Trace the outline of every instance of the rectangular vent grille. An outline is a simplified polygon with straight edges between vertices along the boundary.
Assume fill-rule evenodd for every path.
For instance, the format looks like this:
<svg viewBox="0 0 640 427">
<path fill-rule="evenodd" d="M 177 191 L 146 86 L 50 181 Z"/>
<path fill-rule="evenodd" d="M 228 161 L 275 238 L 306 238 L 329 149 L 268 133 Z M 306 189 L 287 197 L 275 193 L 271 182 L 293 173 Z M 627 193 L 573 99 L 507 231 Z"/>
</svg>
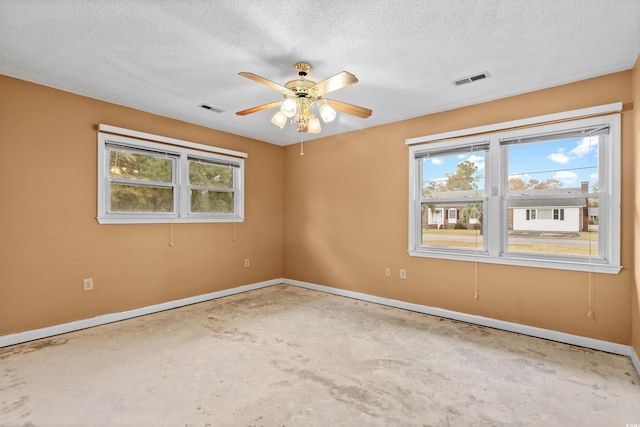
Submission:
<svg viewBox="0 0 640 427">
<path fill-rule="evenodd" d="M 483 72 L 474 75 L 457 79 L 452 82 L 455 86 L 459 86 L 477 81 L 485 79 L 490 77 L 490 74 L 487 72 Z"/>
<path fill-rule="evenodd" d="M 203 103 L 204 104 L 200 104 L 199 107 L 216 113 L 220 113 L 224 112 L 224 110 L 220 108 L 211 106 Z"/>
</svg>

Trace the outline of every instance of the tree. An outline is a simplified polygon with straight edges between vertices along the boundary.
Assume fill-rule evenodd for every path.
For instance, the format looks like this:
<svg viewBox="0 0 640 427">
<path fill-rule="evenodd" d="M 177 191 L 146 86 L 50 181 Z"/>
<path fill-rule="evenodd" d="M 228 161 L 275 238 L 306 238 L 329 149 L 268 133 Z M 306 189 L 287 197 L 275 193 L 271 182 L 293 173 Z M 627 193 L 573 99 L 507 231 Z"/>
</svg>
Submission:
<svg viewBox="0 0 640 427">
<path fill-rule="evenodd" d="M 533 179 L 530 180 L 528 184 L 529 189 L 533 190 L 554 189 L 558 189 L 563 188 L 563 183 L 556 179 L 551 178 L 542 181 L 538 181 Z"/>
<path fill-rule="evenodd" d="M 515 178 L 509 178 L 509 190 L 512 191 L 523 191 L 527 189 L 527 184 L 522 178 L 518 177 L 513 177 Z"/>
<path fill-rule="evenodd" d="M 591 208 L 595 208 L 599 206 L 599 198 L 589 198 L 588 201 L 588 206 Z M 592 192 L 595 193 L 599 193 L 599 181 L 596 181 L 592 186 Z"/>
<path fill-rule="evenodd" d="M 443 184 L 442 190 L 449 191 L 456 191 L 477 189 L 477 181 L 474 176 L 478 170 L 478 166 L 474 163 L 468 160 L 460 162 L 457 166 L 456 171 L 445 175 L 447 179 Z"/>
<path fill-rule="evenodd" d="M 563 188 L 563 183 L 556 179 L 552 178 L 541 181 L 534 179 L 530 179 L 527 183 L 520 177 L 509 178 L 509 190 L 512 191 L 538 190 L 551 189 L 558 189 Z"/>
<path fill-rule="evenodd" d="M 170 212 L 173 208 L 173 192 L 170 188 L 158 186 L 139 185 L 135 183 L 151 182 L 172 183 L 173 161 L 168 158 L 112 149 L 110 153 L 110 176 L 116 180 L 126 180 L 132 183 L 111 183 L 111 210 L 121 212 Z"/>
</svg>

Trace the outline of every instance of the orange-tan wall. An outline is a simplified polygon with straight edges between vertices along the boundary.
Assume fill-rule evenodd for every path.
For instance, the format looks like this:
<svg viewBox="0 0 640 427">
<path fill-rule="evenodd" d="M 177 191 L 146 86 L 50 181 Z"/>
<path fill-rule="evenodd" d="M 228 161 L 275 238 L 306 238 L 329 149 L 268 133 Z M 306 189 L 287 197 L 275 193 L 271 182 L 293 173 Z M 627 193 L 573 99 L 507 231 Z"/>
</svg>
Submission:
<svg viewBox="0 0 640 427">
<path fill-rule="evenodd" d="M 633 186 L 635 197 L 633 213 L 634 227 L 634 260 L 635 266 L 640 266 L 640 173 L 636 172 L 640 165 L 640 148 L 637 147 L 640 142 L 640 58 L 639 56 L 632 71 L 632 94 L 634 106 L 633 113 L 634 121 L 634 127 L 633 132 L 634 136 L 633 169 Z M 636 354 L 640 359 L 640 270 L 636 267 L 634 271 L 634 285 L 632 291 L 632 305 L 631 309 L 632 319 L 632 345 Z"/>
<path fill-rule="evenodd" d="M 640 189 L 635 167 L 640 167 L 640 150 L 634 150 L 634 141 L 640 141 L 640 109 L 628 107 L 640 101 L 640 65 L 632 70 L 491 102 L 305 143 L 305 156 L 299 156 L 299 146 L 280 147 L 9 78 L 0 75 L 0 252 L 0 335 L 4 335 L 282 277 L 586 336 L 634 346 L 640 355 L 639 277 L 633 267 L 640 259 L 640 250 L 633 252 L 640 241 Z M 484 264 L 478 264 L 479 301 L 475 301 L 474 263 L 409 257 L 407 253 L 408 217 L 408 155 L 407 138 L 619 101 L 627 105 L 622 117 L 622 270 L 619 275 L 593 274 L 595 318 L 588 318 L 588 282 L 587 273 Z M 246 222 L 237 224 L 194 224 L 98 225 L 96 221 L 96 124 L 103 123 L 250 153 L 246 163 Z M 82 278 L 94 277 L 95 291 L 82 292 Z M 407 268 L 408 279 L 399 280 L 398 269 Z M 244 269 L 243 258 L 252 258 L 251 268 Z M 386 267 L 392 267 L 392 278 L 383 276 Z"/>
<path fill-rule="evenodd" d="M 0 335 L 8 334 L 150 305 L 238 286 L 282 277 L 283 150 L 278 146 L 197 126 L 14 79 L 0 75 Z M 185 224 L 99 225 L 96 221 L 97 159 L 97 126 L 100 122 L 107 124 L 229 149 L 247 152 L 246 175 L 245 223 Z M 83 278 L 94 278 L 94 291 L 83 292 Z M 251 258 L 251 266 L 244 269 L 244 258 Z"/>
<path fill-rule="evenodd" d="M 408 148 L 404 141 L 408 138 L 621 101 L 626 104 L 632 102 L 631 85 L 632 71 L 627 71 L 558 87 L 318 140 L 305 143 L 305 154 L 301 158 L 298 145 L 286 147 L 284 155 L 284 274 L 287 278 L 539 327 L 625 344 L 631 341 L 631 293 L 634 280 L 634 217 L 630 213 L 634 204 L 632 111 L 622 114 L 622 264 L 624 268 L 618 275 L 593 274 L 594 318 L 588 318 L 588 273 L 487 264 L 478 264 L 479 301 L 474 300 L 474 263 L 411 257 L 407 253 L 408 229 Z M 407 268 L 407 280 L 399 280 L 399 268 Z M 392 278 L 384 277 L 384 268 L 392 268 Z"/>
</svg>

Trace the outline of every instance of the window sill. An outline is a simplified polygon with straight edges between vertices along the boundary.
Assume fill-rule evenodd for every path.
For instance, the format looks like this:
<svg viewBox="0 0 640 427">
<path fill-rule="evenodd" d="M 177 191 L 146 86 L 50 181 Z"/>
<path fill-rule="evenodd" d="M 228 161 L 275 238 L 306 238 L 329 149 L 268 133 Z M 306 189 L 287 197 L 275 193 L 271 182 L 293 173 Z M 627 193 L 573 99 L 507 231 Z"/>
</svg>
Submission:
<svg viewBox="0 0 640 427">
<path fill-rule="evenodd" d="M 182 217 L 169 217 L 165 216 L 166 217 L 98 217 L 96 218 L 99 224 L 147 224 L 170 223 L 230 223 L 243 222 L 245 217 L 222 216 L 218 217 L 204 216 Z"/>
<path fill-rule="evenodd" d="M 594 263 L 574 261 L 554 260 L 545 260 L 520 257 L 510 257 L 508 256 L 494 257 L 482 254 L 468 254 L 449 252 L 444 252 L 420 250 L 408 250 L 410 256 L 441 259 L 508 265 L 528 267 L 579 271 L 609 274 L 618 274 L 623 266 L 600 263 Z"/>
</svg>

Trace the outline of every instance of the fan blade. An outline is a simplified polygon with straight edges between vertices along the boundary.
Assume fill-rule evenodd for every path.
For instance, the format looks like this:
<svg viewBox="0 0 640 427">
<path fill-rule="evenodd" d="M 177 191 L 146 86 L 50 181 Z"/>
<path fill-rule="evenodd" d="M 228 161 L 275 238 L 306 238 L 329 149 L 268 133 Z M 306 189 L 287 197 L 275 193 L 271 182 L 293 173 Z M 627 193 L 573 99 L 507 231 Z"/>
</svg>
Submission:
<svg viewBox="0 0 640 427">
<path fill-rule="evenodd" d="M 239 75 L 265 85 L 282 93 L 291 96 L 295 95 L 292 91 L 287 88 L 269 80 L 252 73 L 244 72 L 240 72 Z"/>
<path fill-rule="evenodd" d="M 341 72 L 315 84 L 312 88 L 316 90 L 318 94 L 318 96 L 322 96 L 328 93 L 342 88 L 358 82 L 358 80 L 355 75 L 345 71 Z"/>
<path fill-rule="evenodd" d="M 254 107 L 244 110 L 235 113 L 238 115 L 242 116 L 246 115 L 260 111 L 276 107 L 281 105 L 283 101 L 276 101 L 278 102 L 274 102 Z"/>
<path fill-rule="evenodd" d="M 361 107 L 356 105 L 334 100 L 323 98 L 328 104 L 336 110 L 342 112 L 355 116 L 363 118 L 368 118 L 372 114 L 372 110 L 367 108 Z"/>
</svg>

